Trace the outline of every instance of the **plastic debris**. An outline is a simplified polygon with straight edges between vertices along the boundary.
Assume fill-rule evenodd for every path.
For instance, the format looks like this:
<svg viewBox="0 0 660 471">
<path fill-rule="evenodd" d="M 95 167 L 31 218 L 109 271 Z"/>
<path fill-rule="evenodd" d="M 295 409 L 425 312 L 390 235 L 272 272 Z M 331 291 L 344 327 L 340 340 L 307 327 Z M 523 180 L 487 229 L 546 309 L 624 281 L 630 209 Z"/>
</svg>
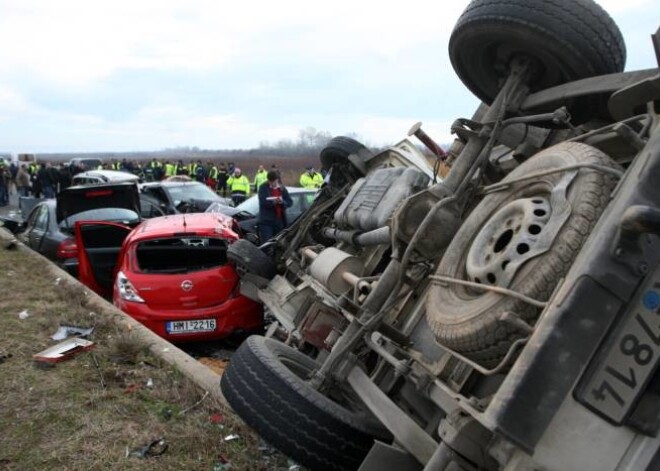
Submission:
<svg viewBox="0 0 660 471">
<path fill-rule="evenodd" d="M 29 314 L 27 310 L 22 310 L 18 315 L 19 319 L 24 320 L 28 318 L 29 316 Z"/>
<path fill-rule="evenodd" d="M 125 388 L 123 392 L 125 393 L 123 394 L 131 394 L 135 392 L 141 388 L 142 386 L 139 384 L 131 384 Z"/>
<path fill-rule="evenodd" d="M 218 455 L 218 462 L 216 462 L 213 468 L 213 471 L 226 471 L 232 469 L 232 467 L 231 463 L 228 459 L 221 455 Z"/>
<path fill-rule="evenodd" d="M 60 325 L 57 331 L 50 338 L 57 341 L 66 339 L 70 336 L 88 337 L 93 331 L 95 329 L 92 327 L 89 328 L 73 326 L 64 325 Z"/>
<path fill-rule="evenodd" d="M 95 347 L 95 343 L 84 339 L 76 338 L 72 338 L 59 343 L 38 353 L 33 356 L 34 359 L 40 362 L 55 363 L 67 360 L 80 353 L 91 350 Z"/>
<path fill-rule="evenodd" d="M 57 277 L 55 280 L 54 284 L 57 286 L 59 285 L 61 281 L 61 277 Z"/>
<path fill-rule="evenodd" d="M 220 424 L 224 422 L 224 416 L 221 414 L 217 414 L 217 413 L 210 416 L 209 419 L 212 424 Z"/>
<path fill-rule="evenodd" d="M 154 384 L 152 378 L 148 378 L 147 382 L 146 383 L 146 387 L 151 388 L 153 388 Z"/>
<path fill-rule="evenodd" d="M 229 442 L 234 441 L 240 439 L 240 436 L 237 434 L 231 434 L 226 436 L 225 436 L 223 440 L 225 442 Z"/>
<path fill-rule="evenodd" d="M 287 462 L 288 470 L 291 471 L 301 471 L 302 469 L 302 467 L 298 464 L 293 461 L 294 460 L 288 459 Z"/>
<path fill-rule="evenodd" d="M 168 445 L 163 437 L 151 441 L 151 442 L 141 447 L 135 449 L 130 452 L 127 446 L 126 450 L 126 457 L 134 457 L 143 459 L 163 455 L 168 448 Z"/>
</svg>

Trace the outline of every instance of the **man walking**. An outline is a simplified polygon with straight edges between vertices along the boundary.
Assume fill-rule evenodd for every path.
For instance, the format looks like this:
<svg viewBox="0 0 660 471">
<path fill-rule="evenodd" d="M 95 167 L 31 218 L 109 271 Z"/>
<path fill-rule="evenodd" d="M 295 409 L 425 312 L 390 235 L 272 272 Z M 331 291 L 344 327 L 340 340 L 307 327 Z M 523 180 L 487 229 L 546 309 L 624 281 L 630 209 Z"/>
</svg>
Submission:
<svg viewBox="0 0 660 471">
<path fill-rule="evenodd" d="M 16 180 L 16 184 L 19 197 L 28 197 L 30 188 L 30 176 L 28 172 L 25 164 L 22 164 L 19 169 L 17 175 Z"/>
<path fill-rule="evenodd" d="M 271 171 L 267 173 L 267 181 L 261 184 L 258 189 L 259 207 L 259 215 L 258 217 L 260 241 L 263 243 L 275 236 L 286 227 L 286 209 L 292 205 L 292 200 L 286 188 L 280 182 L 276 172 Z"/>
</svg>

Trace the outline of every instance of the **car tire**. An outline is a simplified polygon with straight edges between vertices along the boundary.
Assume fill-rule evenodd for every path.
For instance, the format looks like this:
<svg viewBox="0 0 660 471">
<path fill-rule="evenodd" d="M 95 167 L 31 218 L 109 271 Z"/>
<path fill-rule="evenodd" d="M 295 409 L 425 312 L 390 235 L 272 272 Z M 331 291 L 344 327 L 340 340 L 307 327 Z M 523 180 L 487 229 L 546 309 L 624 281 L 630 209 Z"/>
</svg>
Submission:
<svg viewBox="0 0 660 471">
<path fill-rule="evenodd" d="M 239 275 L 252 274 L 271 280 L 276 274 L 276 267 L 272 259 L 252 243 L 244 239 L 238 239 L 227 248 L 227 259 L 234 264 Z"/>
<path fill-rule="evenodd" d="M 528 84 L 533 92 L 583 78 L 612 73 L 621 72 L 624 68 L 626 56 L 625 42 L 617 26 L 605 10 L 591 0 L 473 0 L 465 9 L 454 28 L 449 41 L 449 54 L 452 66 L 463 83 L 479 98 L 488 104 L 492 103 L 506 77 L 509 63 L 514 54 L 520 53 L 535 60 L 540 66 L 539 72 Z"/>
<path fill-rule="evenodd" d="M 299 463 L 316 471 L 330 470 L 341 471 L 356 470 L 372 446 L 375 437 L 386 440 L 392 439 L 381 425 L 365 410 L 349 410 L 307 385 L 304 379 L 319 366 L 309 357 L 276 340 L 254 335 L 245 341 L 232 357 L 230 364 L 222 376 L 221 383 L 222 392 L 231 406 L 249 426 L 256 430 L 262 438 Z"/>
<path fill-rule="evenodd" d="M 506 214 L 506 208 L 521 201 L 540 202 L 566 173 L 558 172 L 517 183 L 504 190 L 487 194 L 466 219 L 445 252 L 436 271 L 436 275 L 469 281 L 470 265 L 469 253 L 481 253 L 489 261 L 491 251 L 495 261 L 498 253 L 519 253 L 518 241 L 530 234 L 539 234 L 543 231 L 556 230 L 544 252 L 517 263 L 502 262 L 502 271 L 497 272 L 497 280 L 509 276 L 507 288 L 540 301 L 547 301 L 562 277 L 564 277 L 608 202 L 617 180 L 612 174 L 582 167 L 564 192 L 571 212 L 562 223 L 540 229 L 516 222 L 499 225 L 498 215 Z M 487 367 L 492 367 L 500 362 L 514 341 L 529 334 L 513 323 L 502 322 L 504 313 L 513 313 L 531 327 L 539 317 L 541 309 L 516 298 L 448 282 L 431 286 L 426 303 L 428 322 L 439 343 Z M 590 163 L 616 168 L 614 161 L 597 149 L 580 143 L 561 143 L 537 154 L 510 173 L 502 183 L 536 172 L 555 169 L 575 164 Z M 471 279 L 471 281 L 499 286 L 494 275 L 491 280 Z M 485 233 L 487 242 L 486 246 L 480 246 L 480 238 Z M 495 232 L 487 233 L 494 224 L 496 228 Z M 553 207 L 549 205 L 549 215 L 553 214 Z M 508 242 L 503 236 L 509 232 Z M 515 267 L 506 274 L 506 268 Z"/>
<path fill-rule="evenodd" d="M 366 176 L 367 170 L 364 160 L 369 157 L 373 156 L 372 152 L 365 146 L 356 140 L 345 136 L 338 136 L 331 139 L 325 147 L 320 151 L 320 159 L 323 169 L 330 170 L 333 166 L 338 165 L 351 168 L 353 174 L 358 177 Z"/>
</svg>

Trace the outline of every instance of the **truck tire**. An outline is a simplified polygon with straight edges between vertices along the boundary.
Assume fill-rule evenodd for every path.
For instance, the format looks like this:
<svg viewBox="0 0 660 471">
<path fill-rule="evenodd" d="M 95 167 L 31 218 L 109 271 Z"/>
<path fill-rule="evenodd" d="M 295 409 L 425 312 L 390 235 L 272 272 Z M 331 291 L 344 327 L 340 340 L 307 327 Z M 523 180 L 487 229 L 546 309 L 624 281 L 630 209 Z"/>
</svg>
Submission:
<svg viewBox="0 0 660 471">
<path fill-rule="evenodd" d="M 532 327 L 540 314 L 541 309 L 513 297 L 447 282 L 434 285 L 429 291 L 426 303 L 428 322 L 439 343 L 487 367 L 492 367 L 500 362 L 514 341 L 528 334 L 518 327 L 500 320 L 503 313 L 513 313 Z M 501 263 L 502 270 L 489 280 L 474 279 L 470 281 L 498 286 L 497 279 L 509 276 L 508 288 L 537 300 L 547 301 L 561 278 L 565 276 L 608 202 L 617 180 L 612 174 L 582 167 L 564 192 L 571 211 L 564 223 L 556 225 L 557 231 L 546 250 L 528 259 L 521 258 L 519 264 L 513 259 Z M 539 234 L 550 229 L 523 223 L 521 228 L 518 222 L 499 225 L 498 218 L 506 208 L 524 201 L 539 203 L 566 173 L 559 172 L 517 183 L 507 189 L 488 194 L 467 217 L 444 254 L 436 271 L 436 275 L 465 280 L 469 277 L 468 255 L 475 244 L 476 251 L 494 259 L 501 253 L 527 253 L 531 248 L 514 245 L 530 234 Z M 579 143 L 561 143 L 537 154 L 510 173 L 502 182 L 540 171 L 555 169 L 574 164 L 591 163 L 615 168 L 616 164 L 606 155 L 595 148 Z M 494 223 L 495 231 L 485 247 L 479 241 L 482 234 L 488 234 Z M 554 214 L 550 204 L 543 213 Z"/>
<path fill-rule="evenodd" d="M 227 259 L 233 263 L 239 276 L 249 273 L 256 275 L 269 280 L 273 278 L 276 274 L 276 268 L 275 264 L 271 258 L 263 252 L 256 246 L 247 240 L 243 239 L 239 239 L 232 243 L 227 250 Z"/>
<path fill-rule="evenodd" d="M 363 159 L 373 155 L 368 148 L 356 140 L 345 136 L 338 136 L 331 139 L 326 146 L 321 150 L 320 159 L 323 168 L 328 170 L 335 165 L 348 166 L 358 178 L 366 175 L 366 165 Z"/>
<path fill-rule="evenodd" d="M 461 80 L 476 96 L 486 103 L 491 104 L 508 72 L 509 61 L 516 54 L 521 54 L 533 59 L 540 65 L 539 71 L 529 84 L 532 92 L 583 78 L 623 71 L 626 57 L 625 43 L 617 26 L 605 10 L 591 0 L 473 0 L 464 11 L 454 28 L 449 41 L 449 55 L 454 69 Z"/>
<path fill-rule="evenodd" d="M 230 364 L 222 376 L 221 383 L 222 392 L 231 406 L 248 425 L 257 431 L 262 438 L 299 463 L 315 471 L 331 470 L 340 471 L 356 470 L 372 446 L 375 437 L 385 440 L 391 439 L 383 428 L 357 400 L 351 401 L 353 409 L 348 409 L 308 386 L 304 380 L 318 365 L 313 359 L 279 342 L 265 337 L 253 336 L 246 340 L 232 357 Z"/>
</svg>

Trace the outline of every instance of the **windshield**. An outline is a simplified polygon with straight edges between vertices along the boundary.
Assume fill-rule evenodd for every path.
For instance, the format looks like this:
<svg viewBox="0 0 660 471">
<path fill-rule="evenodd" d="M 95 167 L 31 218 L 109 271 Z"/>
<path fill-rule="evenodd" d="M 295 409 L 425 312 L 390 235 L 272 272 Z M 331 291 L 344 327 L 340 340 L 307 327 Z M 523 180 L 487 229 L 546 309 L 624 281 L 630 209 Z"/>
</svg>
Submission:
<svg viewBox="0 0 660 471">
<path fill-rule="evenodd" d="M 138 214 L 131 210 L 119 208 L 99 208 L 85 211 L 75 214 L 67 218 L 60 222 L 60 228 L 72 228 L 76 221 L 95 221 L 118 222 L 129 224 L 139 222 L 140 218 Z"/>
<path fill-rule="evenodd" d="M 258 215 L 259 211 L 259 203 L 258 196 L 256 195 L 251 197 L 242 203 L 235 207 L 241 211 L 245 211 L 253 215 Z"/>
<path fill-rule="evenodd" d="M 169 193 L 172 200 L 177 206 L 181 201 L 202 200 L 209 200 L 214 201 L 219 198 L 213 191 L 203 184 L 188 183 L 190 184 L 185 184 L 173 186 L 163 186 Z"/>
<path fill-rule="evenodd" d="M 151 240 L 139 243 L 136 250 L 138 269 L 144 273 L 179 274 L 209 269 L 222 266 L 227 263 L 226 255 L 227 247 L 226 241 L 215 238 L 190 236 L 186 237 L 167 238 Z"/>
</svg>

